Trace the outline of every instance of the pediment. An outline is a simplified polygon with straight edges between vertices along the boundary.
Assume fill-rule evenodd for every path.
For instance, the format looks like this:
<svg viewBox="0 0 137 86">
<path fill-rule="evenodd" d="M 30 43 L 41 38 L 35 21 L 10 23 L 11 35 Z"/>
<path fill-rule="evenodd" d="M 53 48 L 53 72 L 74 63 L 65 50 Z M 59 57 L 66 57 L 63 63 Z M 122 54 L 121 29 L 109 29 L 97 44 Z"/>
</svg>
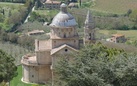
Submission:
<svg viewBox="0 0 137 86">
<path fill-rule="evenodd" d="M 58 54 L 63 54 L 61 55 L 66 54 L 70 54 L 76 52 L 78 52 L 78 50 L 66 44 L 63 45 L 57 48 L 52 49 L 51 51 L 51 55 Z"/>
</svg>

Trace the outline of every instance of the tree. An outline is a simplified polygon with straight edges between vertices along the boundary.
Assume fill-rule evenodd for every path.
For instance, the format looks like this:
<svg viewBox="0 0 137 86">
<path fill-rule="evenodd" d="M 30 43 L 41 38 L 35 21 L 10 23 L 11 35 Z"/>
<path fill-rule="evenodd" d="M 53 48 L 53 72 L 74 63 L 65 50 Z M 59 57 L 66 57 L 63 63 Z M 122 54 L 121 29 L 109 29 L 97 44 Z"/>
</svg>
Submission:
<svg viewBox="0 0 137 86">
<path fill-rule="evenodd" d="M 9 55 L 3 51 L 1 49 L 0 51 L 0 82 L 4 81 L 7 82 L 13 79 L 13 76 L 14 78 L 17 74 L 17 68 L 14 63 L 14 59 L 15 60 L 11 55 Z"/>
<path fill-rule="evenodd" d="M 130 8 L 127 12 L 127 16 L 129 16 L 132 12 L 132 10 Z"/>
<path fill-rule="evenodd" d="M 37 10 L 39 7 L 41 7 L 42 3 L 41 4 L 40 0 L 37 0 L 35 4 Z"/>
<path fill-rule="evenodd" d="M 99 43 L 98 44 L 85 46 L 82 50 L 81 49 L 77 55 L 74 55 L 74 58 L 72 62 L 67 60 L 67 59 L 63 57 L 64 58 L 60 61 L 58 63 L 55 68 L 56 73 L 58 74 L 57 77 L 57 84 L 55 80 L 55 82 L 56 86 L 91 86 L 110 86 L 114 85 L 115 86 L 119 86 L 120 81 L 118 81 L 119 79 L 116 74 L 115 72 L 115 68 L 118 68 L 112 65 L 117 65 L 115 61 L 113 64 L 111 64 L 111 62 L 116 60 L 113 59 L 117 59 L 114 56 L 119 54 L 125 51 L 121 50 L 119 50 L 111 48 L 108 48 Z M 65 83 L 62 85 L 60 84 Z M 125 54 L 126 53 L 122 54 L 125 55 Z M 59 81 L 60 79 L 60 83 Z"/>
<path fill-rule="evenodd" d="M 131 14 L 130 13 L 129 18 L 133 21 L 137 23 L 137 10 L 133 10 Z"/>
</svg>

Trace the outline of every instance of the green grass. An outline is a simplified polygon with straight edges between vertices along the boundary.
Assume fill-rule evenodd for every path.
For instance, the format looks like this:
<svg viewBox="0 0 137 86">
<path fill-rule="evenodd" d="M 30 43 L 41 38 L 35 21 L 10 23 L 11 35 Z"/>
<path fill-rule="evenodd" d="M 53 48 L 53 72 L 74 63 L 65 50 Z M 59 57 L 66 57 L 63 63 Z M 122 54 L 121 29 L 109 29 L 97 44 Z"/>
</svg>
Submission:
<svg viewBox="0 0 137 86">
<path fill-rule="evenodd" d="M 4 7 L 2 6 L 6 7 L 4 6 L 16 7 L 23 5 L 25 4 L 16 3 L 4 2 L 0 2 L 0 7 Z"/>
<path fill-rule="evenodd" d="M 44 9 L 46 10 L 35 10 L 35 12 L 40 14 L 41 15 L 54 16 L 60 11 L 58 10 L 50 10 Z"/>
<path fill-rule="evenodd" d="M 99 30 L 99 33 L 102 33 L 106 35 L 110 35 L 110 33 L 115 32 L 119 34 L 121 34 L 125 35 L 125 37 L 130 39 L 131 40 L 137 40 L 137 30 Z"/>
<path fill-rule="evenodd" d="M 10 82 L 10 86 L 46 86 L 48 85 L 35 84 L 33 84 L 25 83 L 21 81 L 22 75 L 22 66 L 20 64 L 17 68 L 18 75 L 11 80 Z"/>
<path fill-rule="evenodd" d="M 22 82 L 21 80 L 22 76 L 22 66 L 18 66 L 18 70 L 17 68 L 18 73 L 17 77 L 13 78 L 14 79 L 10 81 L 10 86 L 33 86 L 31 84 L 27 84 Z"/>
<path fill-rule="evenodd" d="M 92 9 L 99 11 L 110 13 L 120 14 L 124 14 L 130 9 L 135 10 L 133 9 L 137 9 L 137 0 L 95 0 L 95 4 L 96 3 L 94 7 Z"/>
</svg>

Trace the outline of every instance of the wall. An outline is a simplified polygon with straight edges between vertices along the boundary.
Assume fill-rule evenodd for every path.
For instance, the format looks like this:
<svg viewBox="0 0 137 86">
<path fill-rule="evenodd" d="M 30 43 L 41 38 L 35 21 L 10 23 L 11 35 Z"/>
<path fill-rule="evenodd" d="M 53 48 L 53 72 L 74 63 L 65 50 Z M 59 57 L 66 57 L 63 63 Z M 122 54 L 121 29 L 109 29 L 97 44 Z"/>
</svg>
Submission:
<svg viewBox="0 0 137 86">
<path fill-rule="evenodd" d="M 51 28 L 51 35 L 55 37 L 68 38 L 68 37 L 71 38 L 69 37 L 74 37 L 78 35 L 77 30 L 76 32 L 76 28 Z M 64 36 L 65 33 L 65 37 Z"/>
<path fill-rule="evenodd" d="M 40 66 L 39 69 L 39 82 L 42 82 L 40 83 L 47 81 L 49 81 L 51 78 L 51 72 L 50 65 L 45 65 L 47 66 Z"/>
<path fill-rule="evenodd" d="M 38 63 L 39 64 L 51 64 L 51 60 L 50 51 L 36 51 L 36 55 Z M 45 44 L 45 46 L 46 46 L 46 45 Z"/>
<path fill-rule="evenodd" d="M 66 44 L 74 48 L 77 48 L 78 50 L 79 46 L 79 40 L 77 39 L 55 39 L 53 40 L 52 41 L 52 48 L 56 48 L 62 46 L 60 45 Z"/>
<path fill-rule="evenodd" d="M 29 67 L 25 65 L 22 66 L 23 70 L 23 81 L 29 82 Z"/>
</svg>

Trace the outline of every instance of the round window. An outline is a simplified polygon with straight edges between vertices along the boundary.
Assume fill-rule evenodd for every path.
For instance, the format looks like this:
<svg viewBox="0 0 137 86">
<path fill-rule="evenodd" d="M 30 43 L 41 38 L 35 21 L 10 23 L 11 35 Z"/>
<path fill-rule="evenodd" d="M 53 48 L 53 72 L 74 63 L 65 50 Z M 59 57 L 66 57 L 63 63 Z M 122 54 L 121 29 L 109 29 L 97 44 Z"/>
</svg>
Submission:
<svg viewBox="0 0 137 86">
<path fill-rule="evenodd" d="M 69 49 L 65 49 L 65 52 L 69 51 L 67 50 Z"/>
</svg>

